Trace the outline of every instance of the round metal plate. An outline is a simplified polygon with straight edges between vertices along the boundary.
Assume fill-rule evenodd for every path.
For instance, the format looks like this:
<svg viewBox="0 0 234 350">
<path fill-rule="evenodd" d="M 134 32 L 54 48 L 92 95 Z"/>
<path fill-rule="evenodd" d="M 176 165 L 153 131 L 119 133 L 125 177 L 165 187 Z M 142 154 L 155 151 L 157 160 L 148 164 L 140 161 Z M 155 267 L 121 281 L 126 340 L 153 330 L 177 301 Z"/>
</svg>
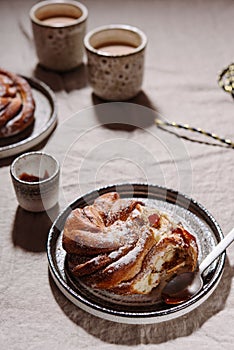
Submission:
<svg viewBox="0 0 234 350">
<path fill-rule="evenodd" d="M 44 83 L 35 79 L 24 77 L 28 82 L 31 85 L 33 97 L 35 101 L 35 121 L 33 126 L 28 128 L 23 132 L 15 136 L 0 140 L 0 159 L 12 156 L 23 152 L 37 145 L 49 136 L 55 127 L 57 120 L 57 108 L 55 96 L 52 90 Z"/>
<path fill-rule="evenodd" d="M 55 282 L 64 295 L 77 306 L 96 316 L 112 321 L 124 323 L 139 324 L 156 323 L 172 319 L 180 316 L 190 311 L 195 308 L 207 299 L 217 286 L 223 271 L 225 259 L 225 252 L 209 267 L 204 275 L 204 287 L 200 292 L 189 300 L 179 305 L 167 305 L 162 302 L 154 292 L 147 296 L 119 296 L 113 293 L 109 293 L 92 289 L 83 284 L 78 282 L 74 283 L 66 272 L 66 253 L 63 249 L 62 244 L 62 237 L 64 224 L 71 210 L 91 204 L 99 196 L 108 192 L 116 191 L 124 198 L 137 198 L 141 200 L 151 207 L 156 207 L 172 216 L 174 221 L 181 221 L 185 228 L 189 230 L 196 238 L 199 250 L 199 262 L 203 260 L 204 258 L 223 237 L 222 231 L 217 223 L 210 213 L 201 205 L 192 199 L 182 194 L 172 190 L 154 185 L 140 184 L 117 184 L 95 190 L 79 198 L 64 210 L 54 223 L 49 233 L 48 239 L 47 250 L 50 271 Z"/>
</svg>

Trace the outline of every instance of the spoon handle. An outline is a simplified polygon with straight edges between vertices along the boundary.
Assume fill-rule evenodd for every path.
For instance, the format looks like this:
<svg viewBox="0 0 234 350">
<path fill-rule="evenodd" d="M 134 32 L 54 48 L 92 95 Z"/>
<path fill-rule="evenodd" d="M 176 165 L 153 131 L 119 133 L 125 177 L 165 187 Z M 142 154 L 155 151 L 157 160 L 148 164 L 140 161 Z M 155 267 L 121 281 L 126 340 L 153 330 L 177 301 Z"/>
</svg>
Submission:
<svg viewBox="0 0 234 350">
<path fill-rule="evenodd" d="M 202 274 L 207 267 L 230 245 L 233 242 L 234 238 L 234 227 L 215 247 L 211 252 L 202 262 L 199 267 L 200 274 Z"/>
</svg>

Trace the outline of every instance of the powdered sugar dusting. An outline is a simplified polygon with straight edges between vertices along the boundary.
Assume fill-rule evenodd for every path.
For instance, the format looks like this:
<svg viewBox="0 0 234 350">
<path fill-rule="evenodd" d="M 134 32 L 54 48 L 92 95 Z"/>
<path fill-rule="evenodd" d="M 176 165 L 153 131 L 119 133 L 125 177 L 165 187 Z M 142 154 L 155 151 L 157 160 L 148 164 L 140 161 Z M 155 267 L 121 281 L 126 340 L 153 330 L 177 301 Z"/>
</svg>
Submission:
<svg viewBox="0 0 234 350">
<path fill-rule="evenodd" d="M 97 248 L 95 254 L 103 254 L 108 252 L 110 254 L 106 255 L 107 261 L 105 266 L 101 265 L 102 260 L 98 257 L 90 259 L 90 266 L 96 266 L 100 263 L 100 269 L 99 273 L 96 277 L 91 274 L 90 278 L 92 285 L 98 288 L 110 289 L 114 288 L 124 281 L 131 281 L 129 288 L 134 287 L 134 283 L 139 282 L 143 287 L 147 282 L 143 282 L 145 275 L 144 271 L 148 273 L 149 292 L 154 287 L 159 278 L 153 274 L 163 269 L 164 262 L 174 260 L 169 257 L 165 258 L 165 255 L 160 252 L 160 249 L 166 249 L 170 246 L 174 246 L 176 250 L 178 245 L 181 250 L 183 246 L 183 227 L 181 233 L 177 231 L 174 235 L 174 228 L 178 228 L 178 224 L 172 221 L 167 214 L 160 211 L 158 209 L 142 205 L 138 202 L 134 209 L 131 211 L 136 202 L 121 199 L 121 202 L 111 206 L 109 211 L 101 215 L 104 225 L 98 232 L 89 231 L 87 225 L 87 230 L 78 232 L 81 238 L 83 231 L 84 246 L 90 247 Z M 152 265 L 152 257 L 156 257 L 158 252 L 158 263 Z M 88 218 L 93 224 L 96 221 L 90 219 L 95 218 L 95 211 Z M 152 217 L 157 219 L 152 221 Z M 191 250 L 195 248 L 191 245 Z M 166 265 L 171 268 L 171 264 Z"/>
<path fill-rule="evenodd" d="M 139 239 L 137 242 L 136 246 L 125 255 L 115 262 L 111 264 L 108 268 L 108 269 L 113 270 L 118 269 L 122 266 L 125 266 L 130 264 L 136 261 L 138 256 L 142 253 L 142 249 L 143 250 L 147 239 L 149 235 L 148 233 L 144 233 Z"/>
</svg>

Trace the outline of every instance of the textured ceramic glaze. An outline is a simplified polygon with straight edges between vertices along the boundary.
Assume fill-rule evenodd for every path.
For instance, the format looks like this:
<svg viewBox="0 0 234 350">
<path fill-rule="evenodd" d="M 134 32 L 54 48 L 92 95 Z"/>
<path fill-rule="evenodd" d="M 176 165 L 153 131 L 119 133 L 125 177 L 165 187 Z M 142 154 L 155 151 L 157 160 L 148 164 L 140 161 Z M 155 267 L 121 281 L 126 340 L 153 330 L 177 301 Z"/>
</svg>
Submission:
<svg viewBox="0 0 234 350">
<path fill-rule="evenodd" d="M 35 43 L 37 54 L 40 64 L 49 69 L 57 71 L 65 71 L 70 70 L 82 64 L 84 52 L 83 39 L 85 34 L 88 12 L 85 6 L 76 1 L 70 0 L 56 1 L 58 0 L 47 0 L 39 3 L 32 7 L 30 14 Z M 43 22 L 44 19 L 64 14 L 73 17 L 75 20 L 70 23 L 59 26 L 54 26 Z"/>
<path fill-rule="evenodd" d="M 39 212 L 47 210 L 55 206 L 58 200 L 59 186 L 59 164 L 55 158 L 47 154 L 40 152 L 30 152 L 22 155 L 15 159 L 10 168 L 11 176 L 17 199 L 20 206 L 26 210 L 33 212 Z M 46 171 L 49 175 L 46 179 L 35 182 L 29 182 L 21 180 L 20 177 L 22 173 L 33 174 L 34 176 L 43 177 Z"/>
<path fill-rule="evenodd" d="M 88 59 L 88 69 L 89 81 L 95 94 L 103 99 L 115 101 L 127 100 L 137 95 L 141 89 L 143 79 L 144 67 L 144 57 L 147 40 L 145 34 L 138 29 L 134 27 L 123 25 L 112 25 L 98 28 L 87 34 L 84 41 Z M 107 45 L 113 43 L 130 45 L 136 48 L 125 54 L 113 53 L 109 53 L 102 50 L 101 46 Z"/>
</svg>

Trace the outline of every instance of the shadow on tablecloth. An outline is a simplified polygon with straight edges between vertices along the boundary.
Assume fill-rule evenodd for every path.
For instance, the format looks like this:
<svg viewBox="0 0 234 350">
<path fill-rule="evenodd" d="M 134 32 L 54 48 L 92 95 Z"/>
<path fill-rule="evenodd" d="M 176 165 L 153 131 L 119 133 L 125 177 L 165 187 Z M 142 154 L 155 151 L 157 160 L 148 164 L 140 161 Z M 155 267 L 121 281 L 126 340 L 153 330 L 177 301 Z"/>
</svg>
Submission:
<svg viewBox="0 0 234 350">
<path fill-rule="evenodd" d="M 59 210 L 59 206 L 58 204 L 47 212 L 32 213 L 25 210 L 18 206 L 15 216 L 12 232 L 12 241 L 15 246 L 19 246 L 27 251 L 35 252 L 45 252 L 47 243 L 48 233 L 54 219 L 58 216 Z"/>
<path fill-rule="evenodd" d="M 158 113 L 158 109 L 152 102 L 145 92 L 142 89 L 137 96 L 133 98 L 126 101 L 121 102 L 115 101 L 117 102 L 106 101 L 98 97 L 92 92 L 92 100 L 95 110 L 96 115 L 98 122 L 106 128 L 110 129 L 119 130 L 123 130 L 131 132 L 138 128 L 144 129 L 149 127 L 155 124 L 155 119 Z M 105 103 L 110 104 L 112 103 L 112 107 L 108 109 L 99 108 L 98 105 Z M 135 108 L 138 104 L 141 108 Z M 147 107 L 144 110 L 143 107 Z"/>
<path fill-rule="evenodd" d="M 223 309 L 230 291 L 232 278 L 234 275 L 234 267 L 230 266 L 228 259 L 226 261 L 224 272 L 219 285 L 210 297 L 200 306 L 186 315 L 170 321 L 149 325 L 133 325 L 121 324 L 101 319 L 89 314 L 75 306 L 71 302 L 67 300 L 54 283 L 51 276 L 49 275 L 50 286 L 53 294 L 56 301 L 67 317 L 75 323 L 78 327 L 82 327 L 89 334 L 105 342 L 113 344 L 124 345 L 155 344 L 160 344 L 179 337 L 184 337 L 189 335 L 201 327 L 205 322 Z M 221 323 L 223 320 L 219 319 Z"/>
<path fill-rule="evenodd" d="M 87 65 L 83 64 L 76 68 L 70 71 L 66 72 L 59 73 L 51 70 L 47 70 L 38 64 L 35 68 L 34 73 L 34 77 L 45 83 L 55 92 L 62 91 L 70 92 L 74 90 L 79 90 L 87 86 L 87 77 L 86 66 Z"/>
</svg>

